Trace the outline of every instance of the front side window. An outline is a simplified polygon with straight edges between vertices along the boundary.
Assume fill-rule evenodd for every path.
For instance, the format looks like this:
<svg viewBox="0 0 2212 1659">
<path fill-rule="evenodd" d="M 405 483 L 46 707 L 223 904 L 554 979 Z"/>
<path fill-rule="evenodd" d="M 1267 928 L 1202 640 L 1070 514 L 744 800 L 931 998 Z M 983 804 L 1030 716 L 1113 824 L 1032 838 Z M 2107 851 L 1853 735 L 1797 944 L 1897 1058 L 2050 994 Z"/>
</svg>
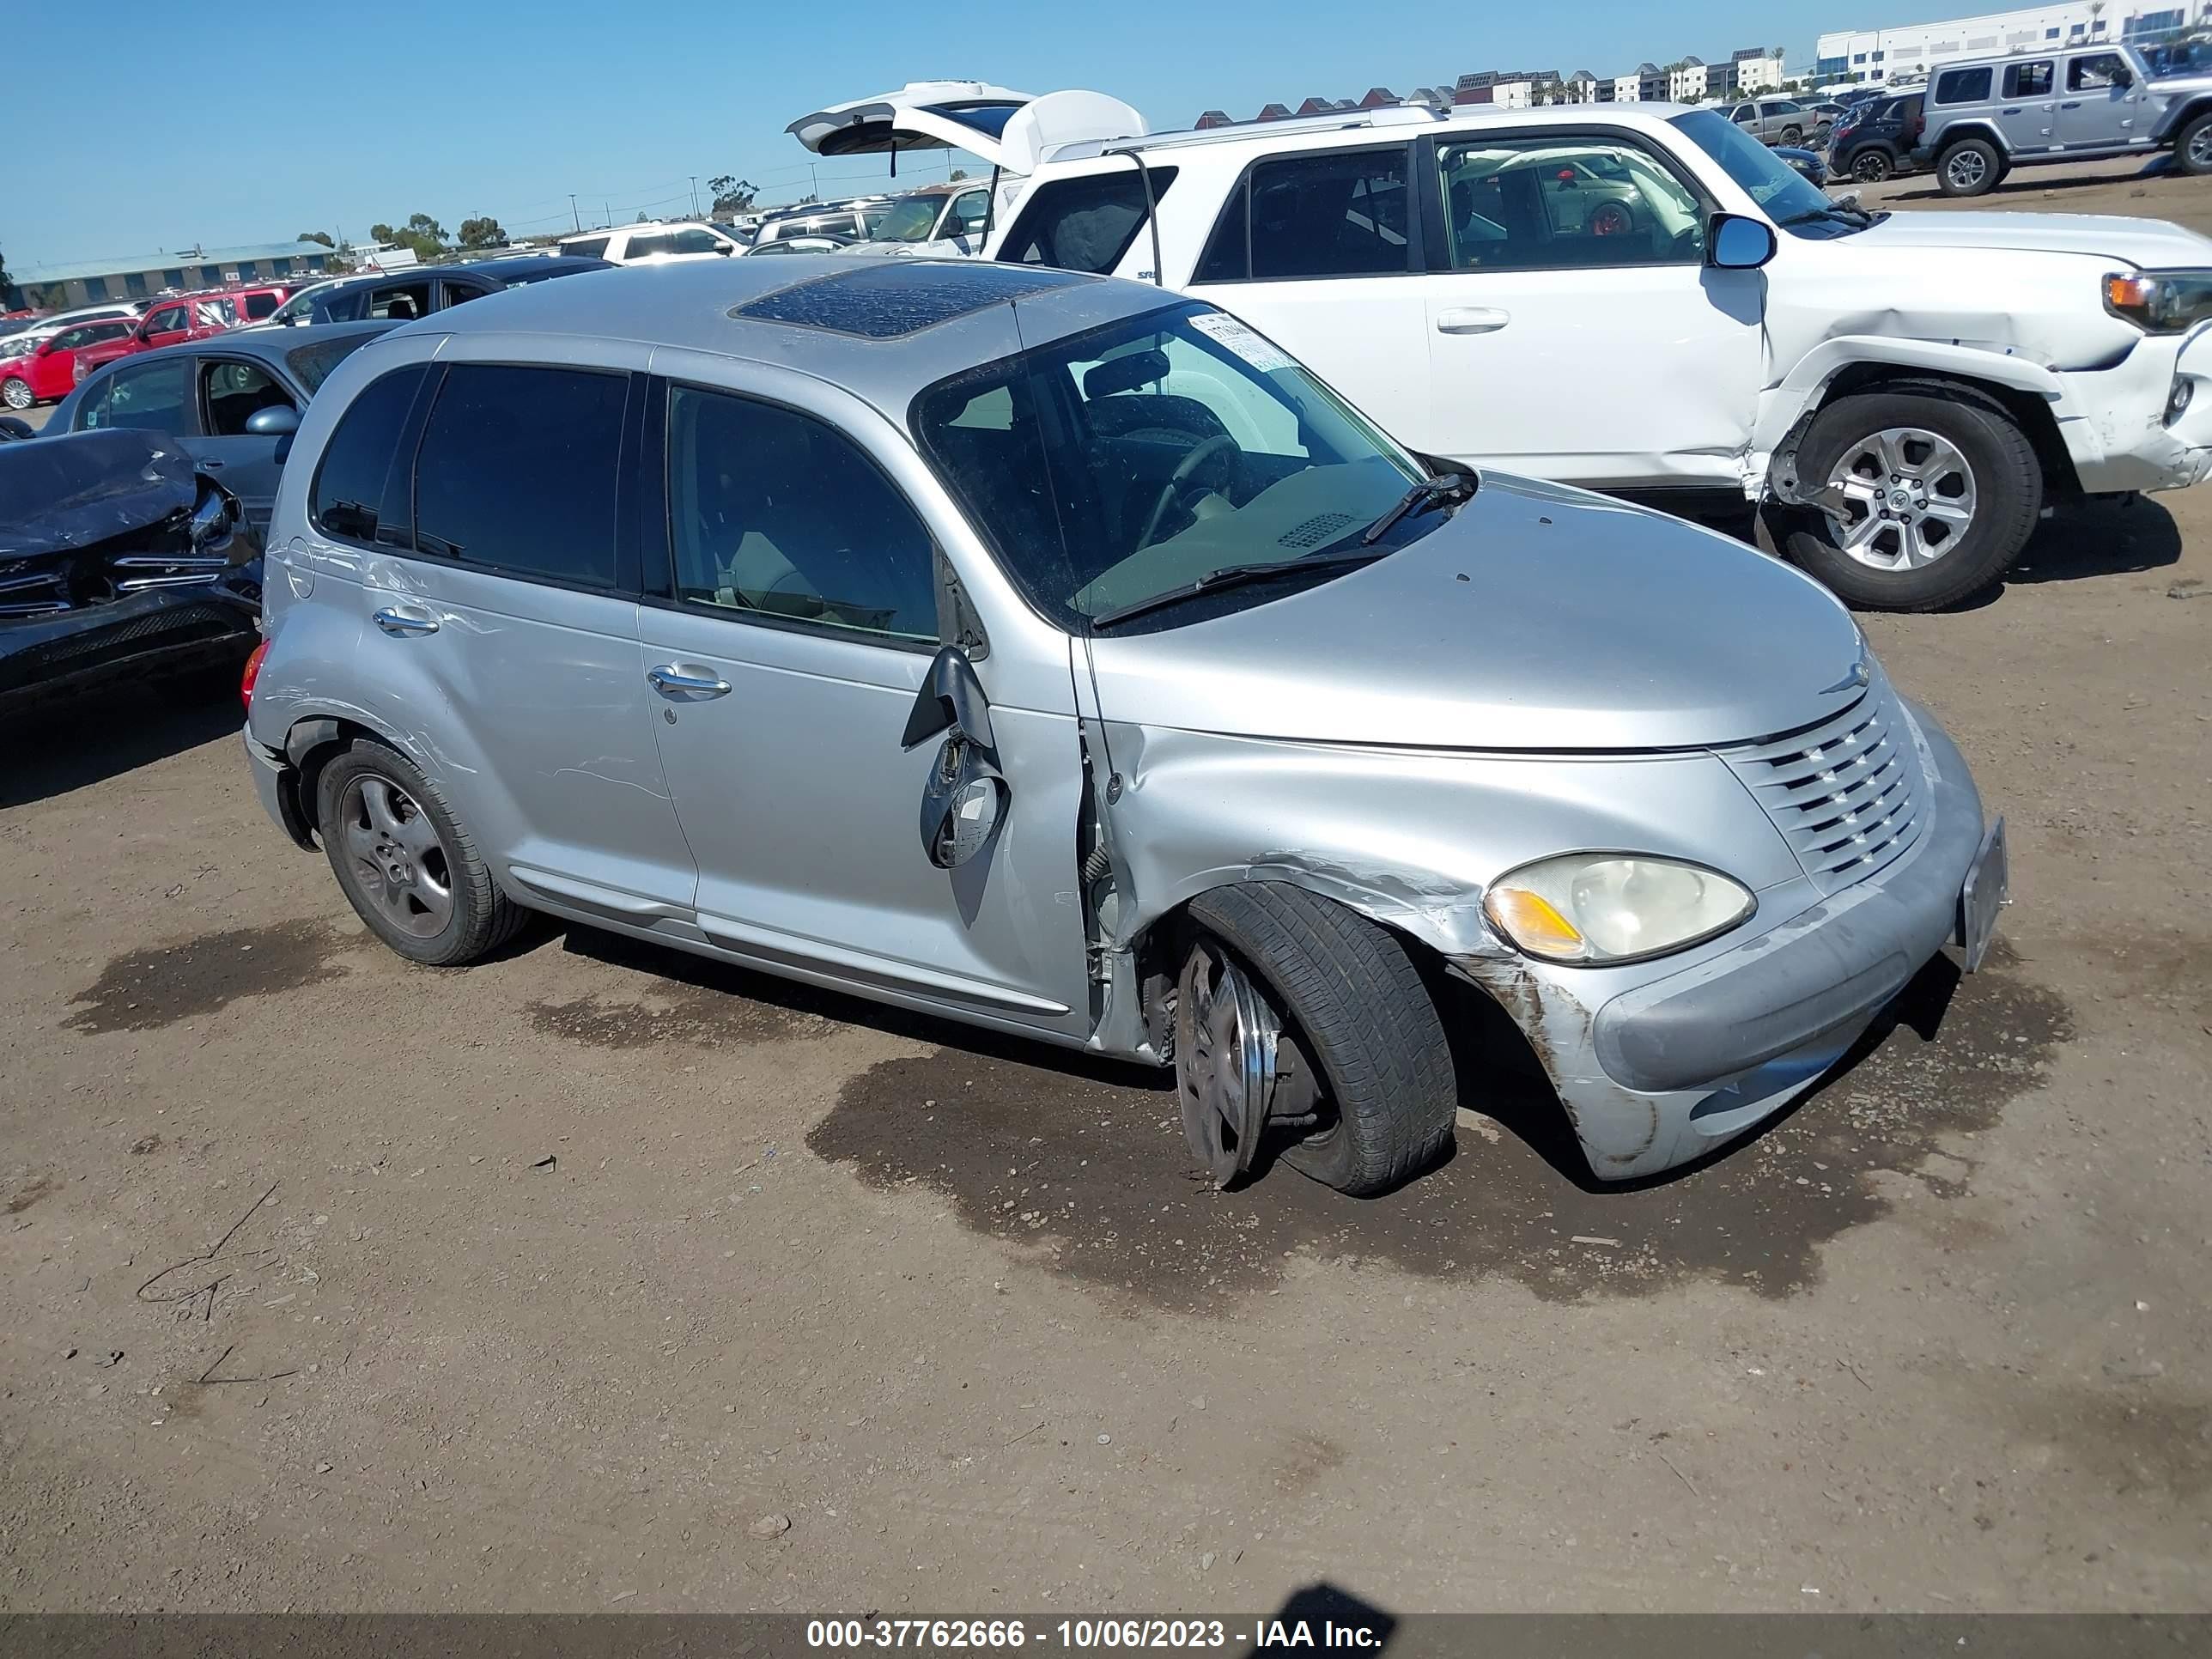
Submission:
<svg viewBox="0 0 2212 1659">
<path fill-rule="evenodd" d="M 1691 190 L 1647 152 L 1626 141 L 1533 137 L 1471 141 L 1438 148 L 1449 256 L 1455 269 L 1532 270 L 1701 262 L 1705 254 L 1705 208 Z M 1764 155 L 1765 147 L 1744 139 Z"/>
<path fill-rule="evenodd" d="M 1872 222 L 1859 216 L 1841 214 L 1826 193 L 1793 170 L 1768 148 L 1711 111 L 1696 111 L 1674 118 L 1671 124 L 1705 152 L 1780 227 L 1807 239 L 1823 240 L 1853 233 Z"/>
<path fill-rule="evenodd" d="M 1004 262 L 1047 265 L 1102 275 L 1113 272 L 1146 223 L 1146 185 L 1133 163 L 1126 168 L 1083 177 L 1046 181 L 1031 191 L 998 258 Z M 1163 198 L 1176 176 L 1173 167 L 1152 167 L 1149 173 L 1153 200 Z"/>
<path fill-rule="evenodd" d="M 671 389 L 667 428 L 668 494 L 677 596 L 685 601 L 759 617 L 901 640 L 935 642 L 938 638 L 932 538 L 905 498 L 850 441 L 819 421 L 780 407 L 680 386 Z"/>
<path fill-rule="evenodd" d="M 2069 65 L 2067 87 L 2069 91 L 2092 91 L 2106 89 L 2119 83 L 2124 63 L 2118 53 L 2105 52 L 2073 58 Z"/>
<path fill-rule="evenodd" d="M 616 585 L 617 482 L 628 376 L 556 368 L 463 364 L 449 368 L 424 428 L 415 472 L 415 544 L 421 552 L 516 574 L 605 588 Z"/>
<path fill-rule="evenodd" d="M 1013 580 L 1040 612 L 1072 631 L 1152 599 L 1191 589 L 1200 578 L 1236 565 L 1283 566 L 1262 580 L 1201 591 L 1147 615 L 1144 626 L 1175 625 L 1249 605 L 1322 579 L 1341 567 L 1307 562 L 1359 549 L 1361 535 L 1422 476 L 1416 463 L 1272 343 L 1224 313 L 1188 304 L 1133 318 L 982 367 L 933 386 L 916 398 L 910 421 L 921 447 Z M 1383 555 L 1434 528 L 1438 514 L 1409 514 L 1366 551 Z"/>
<path fill-rule="evenodd" d="M 185 308 L 180 306 L 159 308 L 148 319 L 144 325 L 144 331 L 149 335 L 184 331 L 187 326 Z"/>
<path fill-rule="evenodd" d="M 975 190 L 964 193 L 955 199 L 953 212 L 957 234 L 975 234 L 981 232 L 988 222 L 990 198 L 988 190 Z"/>
<path fill-rule="evenodd" d="M 426 280 L 376 289 L 368 296 L 366 314 L 368 318 L 402 320 L 414 319 L 428 314 L 431 309 L 430 283 Z"/>
<path fill-rule="evenodd" d="M 678 230 L 670 238 L 673 252 L 687 255 L 715 254 L 726 245 L 724 240 L 704 229 L 693 228 Z"/>
<path fill-rule="evenodd" d="M 2033 97 L 2049 94 L 2053 84 L 2053 64 L 2049 59 L 2036 62 L 2015 64 L 2006 66 L 2003 82 L 2003 96 L 2008 99 Z"/>
<path fill-rule="evenodd" d="M 426 369 L 417 364 L 392 371 L 373 382 L 348 405 L 324 451 L 311 491 L 311 519 L 326 535 L 398 548 L 408 546 L 408 470 L 398 451 Z"/>
<path fill-rule="evenodd" d="M 1993 73 L 1988 65 L 1975 68 L 1948 70 L 1939 75 L 1936 79 L 1935 98 L 1938 104 L 1954 104 L 1988 100 L 1990 95 Z"/>
<path fill-rule="evenodd" d="M 149 429 L 188 436 L 196 431 L 198 423 L 192 417 L 192 362 L 189 357 L 178 356 L 122 366 L 111 372 L 96 404 L 87 404 L 82 425 Z"/>
<path fill-rule="evenodd" d="M 870 240 L 888 242 L 917 242 L 931 240 L 942 204 L 937 197 L 911 196 L 896 201 L 870 230 Z"/>
<path fill-rule="evenodd" d="M 209 436 L 247 436 L 247 421 L 260 410 L 271 407 L 296 408 L 291 397 L 265 369 L 256 364 L 228 359 L 207 361 L 203 367 L 203 399 L 208 419 Z"/>
</svg>

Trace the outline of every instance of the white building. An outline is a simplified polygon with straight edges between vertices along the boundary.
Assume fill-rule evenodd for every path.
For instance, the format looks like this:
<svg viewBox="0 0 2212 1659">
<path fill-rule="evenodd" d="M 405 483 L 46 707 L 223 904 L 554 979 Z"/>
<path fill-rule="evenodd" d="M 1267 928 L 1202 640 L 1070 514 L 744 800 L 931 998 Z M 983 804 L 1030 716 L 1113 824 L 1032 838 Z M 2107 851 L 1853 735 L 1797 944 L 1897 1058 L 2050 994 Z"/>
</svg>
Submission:
<svg viewBox="0 0 2212 1659">
<path fill-rule="evenodd" d="M 1707 70 L 1702 60 L 1692 56 L 1669 69 L 1667 97 L 1671 101 L 1680 103 L 1694 103 L 1704 100 L 1707 91 Z"/>
<path fill-rule="evenodd" d="M 2014 52 L 2168 34 L 2201 19 L 2202 0 L 2065 0 L 2060 3 L 1896 28 L 1834 31 L 1820 34 L 1816 46 L 1816 79 L 1822 86 L 1875 84 L 1921 78 L 1931 64 L 1960 57 Z"/>
<path fill-rule="evenodd" d="M 1492 86 L 1491 101 L 1493 107 L 1503 109 L 1523 109 L 1531 107 L 1534 101 L 1534 82 L 1526 80 L 1499 81 Z"/>
<path fill-rule="evenodd" d="M 1640 100 L 1642 94 L 1642 78 L 1638 74 L 1632 73 L 1613 77 L 1613 100 L 1617 102 L 1633 102 Z"/>
<path fill-rule="evenodd" d="M 1735 59 L 1739 92 L 1746 96 L 1779 88 L 1785 76 L 1783 57 L 1778 52 L 1747 57 L 1740 55 Z"/>
</svg>

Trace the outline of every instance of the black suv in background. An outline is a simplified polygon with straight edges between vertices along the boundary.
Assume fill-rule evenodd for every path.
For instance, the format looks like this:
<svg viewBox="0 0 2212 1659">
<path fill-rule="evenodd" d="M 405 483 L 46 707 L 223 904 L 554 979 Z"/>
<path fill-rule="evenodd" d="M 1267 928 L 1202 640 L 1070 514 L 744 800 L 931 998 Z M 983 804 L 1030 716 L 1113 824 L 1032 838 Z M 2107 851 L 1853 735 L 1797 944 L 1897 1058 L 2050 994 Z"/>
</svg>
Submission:
<svg viewBox="0 0 2212 1659">
<path fill-rule="evenodd" d="M 1869 100 L 1848 109 L 1838 119 L 1830 137 L 1828 159 L 1831 177 L 1865 183 L 1877 182 L 1911 169 L 1911 152 L 1920 141 L 1923 130 L 1923 92 L 1917 91 L 1894 96 Z"/>
</svg>

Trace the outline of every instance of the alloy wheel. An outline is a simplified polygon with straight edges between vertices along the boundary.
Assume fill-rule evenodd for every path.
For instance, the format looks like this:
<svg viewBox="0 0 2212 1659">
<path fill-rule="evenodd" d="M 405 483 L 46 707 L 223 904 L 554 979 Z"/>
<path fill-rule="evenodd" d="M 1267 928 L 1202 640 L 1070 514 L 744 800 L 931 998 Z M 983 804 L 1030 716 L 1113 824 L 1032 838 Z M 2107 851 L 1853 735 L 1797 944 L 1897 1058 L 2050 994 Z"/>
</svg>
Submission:
<svg viewBox="0 0 2212 1659">
<path fill-rule="evenodd" d="M 1950 184 L 1962 191 L 1970 191 L 1979 186 L 1987 177 L 1989 167 L 1987 158 L 1978 150 L 1967 149 L 1954 153 L 1945 163 L 1945 177 Z"/>
<path fill-rule="evenodd" d="M 1887 157 L 1878 150 L 1863 152 L 1852 161 L 1850 176 L 1860 182 L 1881 182 L 1889 176 L 1891 169 Z"/>
<path fill-rule="evenodd" d="M 2212 169 L 2212 123 L 2200 127 L 2191 136 L 2186 149 L 2186 161 L 2194 169 Z"/>
<path fill-rule="evenodd" d="M 1977 485 L 1972 468 L 1958 446 L 1933 431 L 1918 428 L 1893 428 L 1877 431 L 1844 448 L 1820 496 L 1840 550 L 1858 562 L 1878 570 L 1899 571 L 1922 568 L 1953 551 L 1972 526 L 1977 505 Z"/>
<path fill-rule="evenodd" d="M 0 402 L 4 402 L 7 407 L 17 410 L 29 409 L 36 400 L 27 382 L 18 379 L 11 378 L 0 384 Z"/>
<path fill-rule="evenodd" d="M 453 914 L 452 863 L 438 829 L 421 806 L 401 786 L 384 777 L 364 775 L 348 782 L 340 804 L 341 842 L 364 897 L 398 929 L 416 938 L 434 939 L 445 930 Z"/>
</svg>

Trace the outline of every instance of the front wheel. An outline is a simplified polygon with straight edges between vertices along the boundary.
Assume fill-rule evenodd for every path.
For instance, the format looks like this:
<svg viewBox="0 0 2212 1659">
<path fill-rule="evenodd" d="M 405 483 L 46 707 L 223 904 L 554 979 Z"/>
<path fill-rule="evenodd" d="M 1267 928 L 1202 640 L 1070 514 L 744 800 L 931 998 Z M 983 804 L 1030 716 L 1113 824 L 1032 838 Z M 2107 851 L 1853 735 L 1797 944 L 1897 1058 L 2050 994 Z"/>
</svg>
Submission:
<svg viewBox="0 0 2212 1659">
<path fill-rule="evenodd" d="M 1924 391 L 1861 393 L 1841 398 L 1816 416 L 1797 451 L 1798 495 L 1817 505 L 1779 515 L 1778 550 L 1856 608 L 1907 611 L 1935 610 L 1973 594 L 2002 577 L 2026 544 L 2040 514 L 2043 489 L 2041 467 L 2023 431 L 1996 406 Z"/>
<path fill-rule="evenodd" d="M 10 377 L 0 383 L 0 402 L 3 402 L 8 408 L 19 410 L 29 409 L 35 403 L 35 397 L 29 385 L 21 378 Z"/>
<path fill-rule="evenodd" d="M 2185 173 L 2199 176 L 2212 172 L 2212 111 L 2194 118 L 2186 124 L 2177 136 L 2174 149 L 2176 163 Z"/>
<path fill-rule="evenodd" d="M 1996 186 L 2003 171 L 2002 160 L 1994 146 L 1984 139 L 1966 139 L 1948 147 L 1938 160 L 1938 183 L 1942 193 L 1956 196 L 1982 195 Z"/>
<path fill-rule="evenodd" d="M 362 920 L 396 953 L 425 966 L 459 966 L 479 959 L 513 936 L 526 915 L 501 892 L 469 836 L 434 783 L 393 749 L 364 738 L 323 769 L 317 787 L 318 828 L 336 878 Z"/>
<path fill-rule="evenodd" d="M 1367 1197 L 1394 1189 L 1431 1164 L 1451 1138 L 1457 1099 L 1454 1067 L 1442 1022 L 1415 962 L 1395 936 L 1354 912 L 1286 884 L 1251 882 L 1215 890 L 1192 902 L 1194 928 L 1178 988 L 1176 1066 L 1187 1134 L 1218 1181 L 1249 1164 L 1270 1103 L 1276 1110 L 1275 1129 L 1299 1136 L 1281 1155 L 1294 1169 L 1342 1193 Z M 1254 1098 L 1265 1074 L 1277 1079 L 1276 1099 Z M 1285 1095 L 1297 1119 L 1286 1127 Z"/>
<path fill-rule="evenodd" d="M 1849 173 L 1853 180 L 1863 183 L 1878 183 L 1891 178 L 1893 169 L 1887 152 L 1871 148 L 1861 151 L 1850 160 Z"/>
</svg>

